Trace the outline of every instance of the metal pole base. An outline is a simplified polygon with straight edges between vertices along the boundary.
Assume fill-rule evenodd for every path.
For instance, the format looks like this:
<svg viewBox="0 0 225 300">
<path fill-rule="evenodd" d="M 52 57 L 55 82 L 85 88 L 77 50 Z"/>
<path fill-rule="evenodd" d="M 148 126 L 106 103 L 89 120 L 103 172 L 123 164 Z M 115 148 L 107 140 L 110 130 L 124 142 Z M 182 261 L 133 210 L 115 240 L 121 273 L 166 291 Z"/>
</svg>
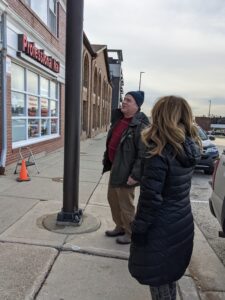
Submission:
<svg viewBox="0 0 225 300">
<path fill-rule="evenodd" d="M 225 238 L 225 233 L 223 231 L 219 231 L 219 237 L 224 238 Z"/>
<path fill-rule="evenodd" d="M 70 212 L 72 213 L 67 213 L 62 211 L 58 213 L 56 223 L 58 225 L 64 225 L 80 226 L 83 220 L 82 215 L 83 217 L 83 213 L 81 209 L 77 210 L 79 211 Z"/>
<path fill-rule="evenodd" d="M 1 165 L 0 170 L 0 175 L 4 175 L 5 173 L 5 167 L 2 167 Z"/>
</svg>

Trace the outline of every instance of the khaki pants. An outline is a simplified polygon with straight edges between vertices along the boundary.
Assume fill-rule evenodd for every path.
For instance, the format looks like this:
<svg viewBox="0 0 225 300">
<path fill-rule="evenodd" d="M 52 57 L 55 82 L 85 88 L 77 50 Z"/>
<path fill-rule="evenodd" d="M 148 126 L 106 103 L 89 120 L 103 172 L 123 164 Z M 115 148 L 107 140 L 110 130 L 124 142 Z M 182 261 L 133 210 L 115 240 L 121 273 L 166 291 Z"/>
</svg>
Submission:
<svg viewBox="0 0 225 300">
<path fill-rule="evenodd" d="M 108 201 L 111 209 L 112 217 L 112 218 L 115 223 L 117 227 L 122 228 L 124 229 L 126 233 L 130 235 L 131 233 L 130 223 L 133 221 L 135 213 L 134 199 L 135 195 L 134 193 L 135 187 L 125 188 L 127 187 L 112 187 L 109 183 L 108 188 Z"/>
</svg>

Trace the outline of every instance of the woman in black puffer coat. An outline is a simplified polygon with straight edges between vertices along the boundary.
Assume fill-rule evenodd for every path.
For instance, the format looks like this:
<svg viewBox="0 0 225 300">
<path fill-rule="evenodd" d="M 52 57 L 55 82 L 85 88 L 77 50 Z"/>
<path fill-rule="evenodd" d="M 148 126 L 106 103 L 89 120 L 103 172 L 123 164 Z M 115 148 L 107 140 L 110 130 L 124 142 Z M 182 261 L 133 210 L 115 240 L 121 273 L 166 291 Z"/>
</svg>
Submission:
<svg viewBox="0 0 225 300">
<path fill-rule="evenodd" d="M 129 266 L 129 270 L 132 276 L 138 280 L 141 284 L 149 285 L 153 300 L 172 300 L 176 299 L 176 281 L 182 277 L 190 261 L 193 247 L 194 227 L 189 195 L 190 191 L 192 174 L 195 166 L 200 157 L 200 153 L 201 143 L 195 126 L 193 123 L 192 111 L 187 101 L 182 98 L 173 96 L 168 96 L 160 99 L 153 108 L 152 113 L 152 125 L 143 132 L 142 137 L 148 148 L 146 156 L 142 163 L 142 174 L 140 195 L 135 219 L 132 224 L 132 241 L 130 249 Z"/>
</svg>

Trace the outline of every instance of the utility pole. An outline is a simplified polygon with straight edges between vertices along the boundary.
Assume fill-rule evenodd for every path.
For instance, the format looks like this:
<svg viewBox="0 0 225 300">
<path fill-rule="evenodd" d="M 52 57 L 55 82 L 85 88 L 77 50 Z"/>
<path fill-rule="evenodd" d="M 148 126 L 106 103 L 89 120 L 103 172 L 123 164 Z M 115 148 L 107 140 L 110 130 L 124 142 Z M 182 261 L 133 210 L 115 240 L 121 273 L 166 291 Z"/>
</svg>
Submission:
<svg viewBox="0 0 225 300">
<path fill-rule="evenodd" d="M 210 119 L 211 111 L 211 100 L 209 100 L 209 111 L 208 116 Z"/>
<path fill-rule="evenodd" d="M 139 85 L 139 92 L 141 88 L 141 78 L 143 73 L 146 73 L 142 71 L 140 72 Z"/>
<path fill-rule="evenodd" d="M 83 14 L 84 0 L 67 0 L 66 36 L 66 63 L 65 86 L 65 128 L 64 151 L 64 169 L 63 192 L 63 207 L 61 211 L 57 216 L 57 224 L 74 225 L 80 225 L 82 221 L 82 210 L 79 209 L 78 198 L 79 200 L 79 179 L 80 157 L 80 119 L 81 85 L 82 58 L 83 40 Z"/>
</svg>

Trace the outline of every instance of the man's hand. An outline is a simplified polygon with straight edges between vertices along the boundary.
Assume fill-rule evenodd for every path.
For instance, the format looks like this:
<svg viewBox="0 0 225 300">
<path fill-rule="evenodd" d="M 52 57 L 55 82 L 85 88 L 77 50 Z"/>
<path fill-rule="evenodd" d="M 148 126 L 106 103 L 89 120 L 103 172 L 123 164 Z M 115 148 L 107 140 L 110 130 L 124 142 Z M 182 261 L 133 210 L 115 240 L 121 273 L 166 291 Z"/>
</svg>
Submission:
<svg viewBox="0 0 225 300">
<path fill-rule="evenodd" d="M 127 185 L 131 185 L 130 186 L 134 185 L 138 183 L 138 181 L 134 180 L 130 175 L 127 181 Z"/>
</svg>

